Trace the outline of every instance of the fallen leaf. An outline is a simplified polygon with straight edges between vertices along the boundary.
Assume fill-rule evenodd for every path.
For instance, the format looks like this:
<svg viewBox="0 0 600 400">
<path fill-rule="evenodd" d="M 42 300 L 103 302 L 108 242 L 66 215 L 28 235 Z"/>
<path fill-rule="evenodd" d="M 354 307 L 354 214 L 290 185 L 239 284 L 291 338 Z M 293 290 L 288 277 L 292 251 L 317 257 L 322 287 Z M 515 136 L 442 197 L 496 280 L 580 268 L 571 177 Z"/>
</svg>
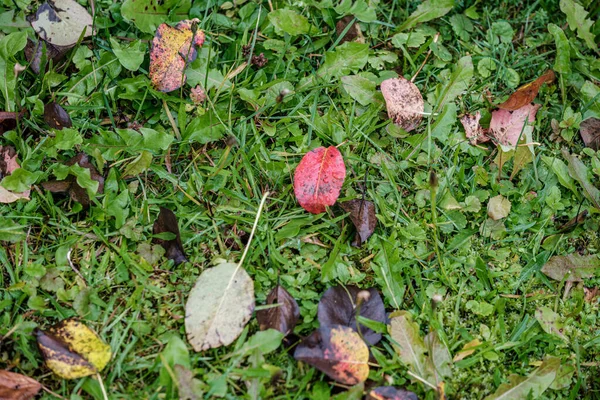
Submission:
<svg viewBox="0 0 600 400">
<path fill-rule="evenodd" d="M 199 400 L 203 398 L 202 385 L 203 385 L 201 381 L 194 378 L 194 374 L 191 370 L 184 366 L 179 364 L 175 364 L 173 368 L 177 379 L 177 386 L 178 390 L 179 400 Z"/>
<path fill-rule="evenodd" d="M 47 103 L 44 109 L 44 120 L 51 128 L 59 130 L 72 127 L 72 123 L 71 119 L 69 115 L 59 104 L 55 102 Z"/>
<path fill-rule="evenodd" d="M 498 106 L 498 108 L 511 111 L 517 110 L 529 104 L 534 100 L 543 84 L 553 82 L 555 78 L 555 73 L 551 70 L 547 70 L 544 74 L 533 81 L 520 87 L 504 102 Z"/>
<path fill-rule="evenodd" d="M 596 287 L 588 288 L 589 287 L 584 287 L 584 300 L 589 303 L 593 302 L 596 298 L 600 296 L 600 288 Z"/>
<path fill-rule="evenodd" d="M 338 149 L 332 145 L 329 148 L 320 147 L 310 151 L 304 156 L 295 170 L 294 179 L 294 189 L 295 195 L 300 205 L 306 210 L 314 214 L 325 213 L 326 207 L 334 204 L 339 196 L 346 174 L 346 170 L 342 156 Z"/>
<path fill-rule="evenodd" d="M 9 176 L 14 171 L 20 167 L 16 160 L 17 158 L 16 152 L 14 148 L 10 146 L 0 146 L 0 183 L 5 176 Z M 0 203 L 4 203 L 6 204 L 15 202 L 20 199 L 29 199 L 30 189 L 20 193 L 16 193 L 8 190 L 1 186 L 0 187 Z"/>
<path fill-rule="evenodd" d="M 35 74 L 39 74 L 41 70 L 44 53 L 44 45 L 46 49 L 45 62 L 52 60 L 53 63 L 55 63 L 64 57 L 64 56 L 73 46 L 55 46 L 41 39 L 34 41 L 28 38 L 27 44 L 24 50 L 25 57 L 30 64 L 29 65 Z"/>
<path fill-rule="evenodd" d="M 277 306 L 271 308 L 259 310 L 256 315 L 259 324 L 260 330 L 275 329 L 286 335 L 290 334 L 296 325 L 300 315 L 300 310 L 296 301 L 283 286 L 278 285 L 268 294 L 266 304 L 270 305 L 277 304 Z"/>
<path fill-rule="evenodd" d="M 160 245 L 164 248 L 166 253 L 165 256 L 172 261 L 173 259 L 175 266 L 188 261 L 183 248 L 176 216 L 171 210 L 161 207 L 158 217 L 153 226 L 153 234 L 156 235 L 167 232 L 175 235 L 175 238 L 167 240 L 159 238 L 153 238 L 152 242 Z"/>
<path fill-rule="evenodd" d="M 470 143 L 474 145 L 486 142 L 490 140 L 486 135 L 484 131 L 479 122 L 482 114 L 478 111 L 473 115 L 468 113 L 459 119 L 464 128 L 466 136 Z"/>
<path fill-rule="evenodd" d="M 421 122 L 424 111 L 424 102 L 420 91 L 412 82 L 402 77 L 384 80 L 381 84 L 381 91 L 386 103 L 389 118 L 392 119 L 395 124 L 399 126 L 407 132 L 414 130 Z"/>
<path fill-rule="evenodd" d="M 0 399 L 5 400 L 32 400 L 42 387 L 40 383 L 35 380 L 24 375 L 4 370 L 0 370 Z"/>
<path fill-rule="evenodd" d="M 91 36 L 93 32 L 93 22 L 92 17 L 84 7 L 74 0 L 52 0 L 42 4 L 37 10 L 35 15 L 30 21 L 33 28 L 40 38 L 53 45 L 58 46 L 71 46 L 77 43 L 83 31 L 85 30 L 84 37 Z"/>
<path fill-rule="evenodd" d="M 593 149 L 594 150 L 598 150 L 600 147 L 600 119 L 592 117 L 580 122 L 580 134 L 584 142 L 585 146 Z"/>
<path fill-rule="evenodd" d="M 190 96 L 190 98 L 194 104 L 199 104 L 203 103 L 206 99 L 206 94 L 203 88 L 199 85 L 197 85 L 197 86 L 191 89 Z"/>
<path fill-rule="evenodd" d="M 359 24 L 355 22 L 348 30 L 344 36 L 340 39 L 339 44 L 342 44 L 346 42 L 350 42 L 355 41 L 359 43 L 364 43 L 365 39 L 360 28 Z M 350 15 L 345 16 L 336 23 L 336 32 L 339 38 L 347 27 L 354 19 L 354 17 Z"/>
<path fill-rule="evenodd" d="M 582 256 L 576 253 L 565 256 L 554 256 L 550 258 L 542 268 L 541 271 L 550 278 L 560 282 L 581 282 L 594 276 L 596 272 L 600 272 L 600 260 L 597 255 Z"/>
<path fill-rule="evenodd" d="M 358 334 L 349 327 L 337 325 L 323 326 L 316 330 L 296 347 L 294 358 L 307 363 L 323 372 L 336 381 L 346 385 L 354 385 L 364 381 L 368 378 L 369 370 L 369 351 L 367 346 Z"/>
<path fill-rule="evenodd" d="M 473 339 L 473 340 L 465 344 L 461 350 L 457 352 L 453 360 L 455 362 L 459 361 L 465 358 L 474 353 L 477 347 L 481 345 L 481 342 L 477 339 Z"/>
<path fill-rule="evenodd" d="M 511 204 L 509 200 L 501 195 L 497 195 L 489 200 L 488 204 L 487 211 L 489 217 L 494 220 L 498 220 L 507 217 L 510 212 L 511 208 Z"/>
<path fill-rule="evenodd" d="M 350 213 L 349 217 L 353 223 L 356 229 L 356 235 L 352 245 L 359 248 L 373 233 L 376 227 L 377 221 L 375 213 L 375 206 L 373 202 L 366 200 L 356 199 L 340 203 L 341 208 L 346 212 Z"/>
<path fill-rule="evenodd" d="M 419 400 L 415 393 L 408 391 L 404 389 L 400 389 L 392 386 L 382 386 L 371 389 L 364 400 Z"/>
<path fill-rule="evenodd" d="M 330 288 L 324 293 L 319 302 L 317 318 L 322 326 L 333 325 L 340 325 L 349 327 L 360 334 L 367 344 L 372 345 L 378 343 L 381 339 L 382 335 L 356 322 L 357 314 L 363 317 L 382 323 L 386 323 L 387 319 L 384 304 L 378 291 L 374 288 L 364 290 L 354 286 L 336 286 Z"/>
<path fill-rule="evenodd" d="M 569 153 L 567 149 L 563 148 L 561 151 L 568 164 L 568 169 L 569 175 L 581 185 L 584 190 L 585 197 L 598 209 L 600 209 L 600 192 L 590 181 L 588 174 L 588 167 L 577 157 Z"/>
<path fill-rule="evenodd" d="M 535 317 L 539 323 L 542 328 L 546 333 L 556 335 L 564 340 L 568 341 L 568 339 L 564 334 L 564 321 L 561 321 L 560 316 L 549 307 L 542 306 L 536 309 L 535 313 Z"/>
<path fill-rule="evenodd" d="M 95 374 L 104 369 L 110 360 L 112 355 L 110 346 L 103 341 L 95 332 L 79 321 L 74 319 L 66 319 L 53 326 L 46 331 L 38 329 L 35 332 L 39 349 L 48 367 L 57 375 L 65 379 L 75 379 Z"/>
<path fill-rule="evenodd" d="M 425 367 L 426 375 L 423 377 L 438 388 L 445 383 L 444 382 L 452 376 L 452 371 L 451 367 L 452 363 L 452 357 L 447 347 L 439 338 L 437 331 L 432 330 L 425 336 L 424 341 L 428 355 L 426 359 Z"/>
<path fill-rule="evenodd" d="M 236 263 L 223 263 L 204 271 L 199 277 L 189 295 L 186 305 L 185 325 L 188 340 L 196 352 L 231 344 L 242 332 L 246 324 L 250 319 L 255 306 L 253 281 L 244 269 Z"/>
<path fill-rule="evenodd" d="M 502 146 L 506 146 L 505 151 L 513 149 L 518 143 L 521 137 L 526 137 L 528 131 L 533 132 L 533 126 L 529 125 L 535 121 L 535 117 L 540 105 L 525 105 L 517 110 L 511 111 L 501 109 L 493 111 L 488 135 L 494 138 Z"/>
<path fill-rule="evenodd" d="M 407 365 L 410 370 L 423 379 L 425 379 L 426 371 L 425 366 L 427 349 L 424 342 L 419 333 L 419 326 L 413 321 L 412 316 L 408 311 L 398 311 L 390 315 L 390 324 L 388 328 L 390 335 L 394 342 L 393 345 L 402 362 Z"/>
<path fill-rule="evenodd" d="M 555 379 L 561 364 L 560 358 L 556 357 L 547 357 L 539 367 L 526 376 L 521 376 L 513 374 L 508 377 L 508 381 L 499 386 L 495 393 L 485 398 L 485 400 L 508 400 L 532 398 L 539 398 L 544 391 L 549 388 L 552 383 Z"/>
<path fill-rule="evenodd" d="M 185 70 L 187 65 L 195 60 L 197 56 L 197 47 L 201 47 L 205 40 L 205 36 L 203 32 L 197 29 L 198 19 L 180 21 L 174 28 L 164 23 L 159 26 L 153 39 L 150 54 L 150 59 L 149 76 L 154 87 L 158 90 L 164 92 L 169 92 L 178 89 L 186 81 Z"/>
</svg>

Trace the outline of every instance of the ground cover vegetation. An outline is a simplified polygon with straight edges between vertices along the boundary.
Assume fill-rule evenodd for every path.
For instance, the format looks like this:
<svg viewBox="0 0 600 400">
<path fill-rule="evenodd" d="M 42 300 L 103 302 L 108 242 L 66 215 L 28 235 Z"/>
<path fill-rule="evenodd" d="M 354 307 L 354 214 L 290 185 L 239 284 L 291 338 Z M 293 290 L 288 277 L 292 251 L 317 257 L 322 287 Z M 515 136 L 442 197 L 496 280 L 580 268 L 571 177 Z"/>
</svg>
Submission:
<svg viewBox="0 0 600 400">
<path fill-rule="evenodd" d="M 599 397 L 600 335 L 599 290 L 600 132 L 600 3 L 588 0 L 482 2 L 453 0 L 398 1 L 126 0 L 120 3 L 103 0 L 0 0 L 0 399 L 197 399 L 204 398 L 295 399 L 570 399 Z"/>
</svg>

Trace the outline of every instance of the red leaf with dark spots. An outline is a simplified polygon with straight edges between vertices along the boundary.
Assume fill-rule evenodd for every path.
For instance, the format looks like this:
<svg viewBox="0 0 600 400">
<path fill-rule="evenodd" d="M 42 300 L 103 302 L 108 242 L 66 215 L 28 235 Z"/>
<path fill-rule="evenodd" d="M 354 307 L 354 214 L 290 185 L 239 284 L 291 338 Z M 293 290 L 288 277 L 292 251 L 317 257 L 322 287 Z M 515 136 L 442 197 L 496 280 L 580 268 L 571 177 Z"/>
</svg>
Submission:
<svg viewBox="0 0 600 400">
<path fill-rule="evenodd" d="M 361 316 L 375 321 L 383 323 L 387 322 L 387 318 L 384 304 L 378 291 L 374 288 L 363 290 L 355 286 L 337 286 L 328 289 L 323 295 L 318 305 L 318 319 L 321 325 L 341 325 L 349 327 L 360 334 L 369 345 L 373 345 L 381 340 L 382 335 L 362 325 L 358 326 L 356 319 L 357 313 Z"/>
<path fill-rule="evenodd" d="M 287 335 L 292 332 L 300 316 L 300 312 L 299 307 L 295 299 L 291 296 L 287 290 L 278 284 L 267 296 L 267 304 L 278 304 L 278 306 L 257 311 L 257 319 L 259 323 L 260 330 L 275 329 Z"/>
<path fill-rule="evenodd" d="M 375 213 L 375 206 L 373 202 L 366 200 L 357 199 L 339 203 L 343 210 L 350 213 L 349 217 L 356 228 L 356 235 L 352 245 L 359 248 L 373 233 L 376 227 L 377 221 Z"/>
<path fill-rule="evenodd" d="M 296 169 L 294 177 L 294 191 L 299 204 L 306 210 L 314 214 L 318 214 L 326 211 L 326 206 L 330 206 L 334 204 L 339 196 L 346 174 L 346 170 L 342 156 L 336 147 L 332 146 L 328 148 L 320 147 L 307 153 L 302 159 Z"/>
<path fill-rule="evenodd" d="M 179 228 L 175 214 L 171 210 L 161 207 L 159 215 L 153 226 L 153 234 L 155 235 L 166 232 L 175 234 L 175 238 L 170 240 L 165 240 L 157 238 L 153 238 L 153 243 L 160 244 L 166 251 L 165 257 L 174 261 L 175 265 L 178 265 L 184 262 L 188 261 L 181 241 Z"/>
<path fill-rule="evenodd" d="M 368 347 L 358 334 L 348 327 L 337 325 L 319 328 L 301 342 L 297 347 L 294 354 L 295 359 L 308 363 L 323 372 L 333 379 L 343 384 L 352 385 L 363 382 L 368 378 L 369 372 L 368 360 L 369 356 Z"/>
<path fill-rule="evenodd" d="M 402 389 L 398 389 L 392 386 L 382 386 L 371 390 L 366 397 L 365 400 L 419 400 L 415 393 Z"/>
</svg>

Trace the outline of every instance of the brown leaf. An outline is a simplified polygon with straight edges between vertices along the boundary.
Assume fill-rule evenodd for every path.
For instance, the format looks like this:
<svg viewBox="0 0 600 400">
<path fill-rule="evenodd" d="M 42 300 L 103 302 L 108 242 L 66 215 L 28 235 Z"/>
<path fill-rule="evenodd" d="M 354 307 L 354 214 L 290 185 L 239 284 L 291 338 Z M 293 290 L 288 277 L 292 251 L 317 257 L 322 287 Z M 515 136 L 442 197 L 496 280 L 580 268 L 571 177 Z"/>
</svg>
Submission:
<svg viewBox="0 0 600 400">
<path fill-rule="evenodd" d="M 596 287 L 588 288 L 589 287 L 584 287 L 584 300 L 589 303 L 593 302 L 596 298 L 600 296 L 600 288 Z"/>
<path fill-rule="evenodd" d="M 459 119 L 464 128 L 467 139 L 469 139 L 470 143 L 474 145 L 486 142 L 490 140 L 485 134 L 484 130 L 479 123 L 481 116 L 480 112 L 478 111 L 473 115 L 468 113 Z"/>
<path fill-rule="evenodd" d="M 278 306 L 257 311 L 256 317 L 259 323 L 260 330 L 275 329 L 287 335 L 292 332 L 300 316 L 300 312 L 299 307 L 295 299 L 291 296 L 287 290 L 278 284 L 267 296 L 267 305 L 278 304 Z"/>
<path fill-rule="evenodd" d="M 565 256 L 554 256 L 550 258 L 542 268 L 541 270 L 544 274 L 553 279 L 562 282 L 581 282 L 585 279 L 593 277 L 600 268 L 600 260 L 597 255 L 582 256 L 576 253 Z"/>
<path fill-rule="evenodd" d="M 71 187 L 73 179 L 74 178 L 70 177 L 66 180 L 60 181 L 55 180 L 53 181 L 49 181 L 41 183 L 41 186 L 45 189 L 53 193 L 67 193 Z"/>
<path fill-rule="evenodd" d="M 414 130 L 421 122 L 424 111 L 424 103 L 423 98 L 418 88 L 410 81 L 402 77 L 384 80 L 381 84 L 381 91 L 386 103 L 389 118 L 397 125 L 408 132 Z"/>
<path fill-rule="evenodd" d="M 181 241 L 179 229 L 176 216 L 171 210 L 161 207 L 158 217 L 153 226 L 153 234 L 156 235 L 162 233 L 171 233 L 176 236 L 174 239 L 168 240 L 157 238 L 153 238 L 153 243 L 160 244 L 165 249 L 167 258 L 174 261 L 175 265 L 178 265 L 184 262 L 188 261 Z"/>
<path fill-rule="evenodd" d="M 357 230 L 355 238 L 351 245 L 359 248 L 373 233 L 376 227 L 377 221 L 375 213 L 375 206 L 373 202 L 367 200 L 357 199 L 352 200 L 340 203 L 341 208 L 345 211 L 350 213 L 350 218 Z"/>
<path fill-rule="evenodd" d="M 586 146 L 594 150 L 598 150 L 600 147 L 600 119 L 592 117 L 581 122 L 580 127 L 580 134 Z"/>
<path fill-rule="evenodd" d="M 339 44 L 347 42 L 355 41 L 359 43 L 364 43 L 365 41 L 364 37 L 361 30 L 360 26 L 355 22 L 346 33 L 340 41 Z M 342 34 L 348 25 L 354 20 L 353 16 L 348 15 L 339 20 L 336 24 L 336 30 L 338 37 Z"/>
<path fill-rule="evenodd" d="M 51 60 L 55 63 L 64 57 L 64 56 L 73 46 L 55 46 L 41 39 L 35 42 L 30 39 L 28 39 L 24 50 L 25 56 L 32 69 L 36 74 L 40 73 L 44 47 L 44 43 L 46 47 L 46 60 Z"/>
<path fill-rule="evenodd" d="M 187 368 L 179 364 L 174 365 L 174 370 L 177 380 L 177 385 L 179 397 L 179 400 L 200 400 L 202 392 L 197 388 L 199 381 L 194 379 L 194 373 Z"/>
<path fill-rule="evenodd" d="M 33 379 L 21 374 L 11 372 L 4 370 L 0 370 L 0 400 L 26 400 L 33 399 L 40 390 L 42 386 L 40 383 Z"/>
<path fill-rule="evenodd" d="M 59 104 L 55 102 L 47 103 L 44 109 L 44 120 L 50 127 L 54 129 L 61 130 L 64 128 L 72 128 L 72 123 L 71 119 L 69 115 Z"/>
<path fill-rule="evenodd" d="M 513 111 L 518 109 L 532 102 L 537 95 L 541 86 L 545 83 L 550 83 L 554 81 L 555 75 L 552 70 L 548 70 L 541 76 L 534 81 L 520 87 L 510 96 L 508 100 L 499 105 L 498 108 Z"/>
<path fill-rule="evenodd" d="M 16 160 L 17 156 L 14 148 L 10 146 L 6 146 L 4 147 L 0 146 L 0 181 L 6 176 L 11 175 L 13 171 L 20 167 Z M 8 204 L 15 202 L 20 199 L 28 199 L 30 194 L 30 190 L 20 193 L 15 193 L 8 190 L 1 186 L 0 187 L 0 203 Z"/>
</svg>

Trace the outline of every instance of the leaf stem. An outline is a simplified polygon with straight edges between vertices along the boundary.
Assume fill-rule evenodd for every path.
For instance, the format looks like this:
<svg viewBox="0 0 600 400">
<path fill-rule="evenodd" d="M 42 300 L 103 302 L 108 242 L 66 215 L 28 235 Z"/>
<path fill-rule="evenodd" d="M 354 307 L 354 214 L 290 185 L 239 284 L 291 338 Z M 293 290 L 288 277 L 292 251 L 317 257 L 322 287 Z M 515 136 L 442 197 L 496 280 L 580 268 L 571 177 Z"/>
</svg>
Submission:
<svg viewBox="0 0 600 400">
<path fill-rule="evenodd" d="M 106 400 L 108 400 L 108 396 L 105 388 L 103 382 L 101 375 L 98 373 L 97 372 L 96 377 L 98 381 L 103 395 L 103 399 Z"/>
<path fill-rule="evenodd" d="M 268 191 L 263 194 L 256 216 L 247 245 L 237 267 L 238 270 L 242 265 L 244 261 L 249 249 L 256 230 L 256 228 L 267 198 L 270 193 Z"/>
</svg>

